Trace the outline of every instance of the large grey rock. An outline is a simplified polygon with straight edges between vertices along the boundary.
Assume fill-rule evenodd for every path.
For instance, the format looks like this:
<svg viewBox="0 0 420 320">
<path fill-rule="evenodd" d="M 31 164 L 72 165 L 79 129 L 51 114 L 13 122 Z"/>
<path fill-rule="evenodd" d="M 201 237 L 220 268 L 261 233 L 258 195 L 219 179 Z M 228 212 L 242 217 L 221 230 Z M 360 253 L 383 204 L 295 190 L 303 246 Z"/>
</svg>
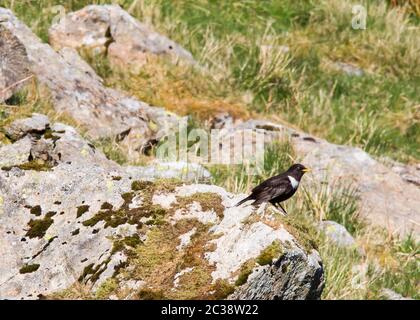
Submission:
<svg viewBox="0 0 420 320">
<path fill-rule="evenodd" d="M 304 247 L 272 211 L 265 210 L 261 216 L 253 207 L 238 208 L 233 206 L 244 195 L 234 195 L 219 187 L 203 184 L 176 184 L 170 188 L 139 180 L 152 180 L 157 175 L 149 175 L 149 168 L 122 167 L 105 158 L 103 154 L 84 141 L 72 127 L 53 123 L 45 133 L 29 134 L 8 147 L 12 148 L 22 141 L 29 144 L 28 150 L 33 154 L 34 146 L 38 154 L 47 154 L 51 168 L 41 171 L 13 167 L 0 171 L 0 291 L 0 298 L 15 299 L 34 299 L 62 291 L 80 282 L 94 295 L 109 278 L 117 281 L 119 295 L 109 295 L 110 298 L 136 298 L 138 290 L 155 290 L 149 278 L 166 270 L 167 262 L 178 274 L 168 273 L 165 283 L 174 283 L 165 294 L 175 294 L 185 286 L 185 278 L 198 267 L 200 274 L 197 290 L 204 286 L 210 287 L 222 280 L 234 287 L 233 297 L 251 297 L 259 299 L 318 299 L 323 288 L 323 270 L 319 256 L 314 250 Z M 153 252 L 144 252 L 145 258 L 135 256 L 136 251 L 129 253 L 116 242 L 122 239 L 139 239 L 139 244 L 157 236 L 155 232 L 164 226 L 168 232 L 178 232 L 169 254 L 176 252 L 187 260 L 193 258 L 196 264 L 192 267 L 184 266 L 187 261 L 178 261 L 179 265 L 173 265 L 160 252 L 154 259 Z M 262 267 L 253 261 L 255 271 L 245 284 L 234 286 L 244 263 L 255 260 L 272 242 L 278 242 L 280 248 Z M 138 264 L 149 261 L 160 261 L 150 273 L 135 272 Z M 162 175 L 167 178 L 173 178 L 177 169 L 184 171 L 184 165 L 168 164 L 172 168 L 173 176 Z M 164 250 L 166 238 L 171 236 L 163 231 L 159 250 Z M 159 215 L 163 220 L 153 223 Z M 194 250 L 201 250 L 203 254 L 197 255 Z M 202 239 L 197 248 L 196 238 Z M 5 154 L 1 154 L 0 161 L 4 161 Z M 132 282 L 139 285 L 128 286 Z"/>
<path fill-rule="evenodd" d="M 224 128 L 222 134 L 227 139 L 238 130 L 249 129 L 263 131 L 267 143 L 280 140 L 289 139 L 297 155 L 297 160 L 312 168 L 313 172 L 306 177 L 307 185 L 315 190 L 319 190 L 321 184 L 329 188 L 344 187 L 356 189 L 360 200 L 360 217 L 365 218 L 373 224 L 383 227 L 397 234 L 404 235 L 414 232 L 415 238 L 420 236 L 420 188 L 406 178 L 400 173 L 376 160 L 359 148 L 341 145 L 337 145 L 277 123 L 263 120 L 251 120 L 243 122 L 239 121 Z"/>
<path fill-rule="evenodd" d="M 10 97 L 24 85 L 27 83 L 30 78 L 31 74 L 25 48 L 13 34 L 7 29 L 0 25 L 0 102 L 2 102 Z"/>
<path fill-rule="evenodd" d="M 318 253 L 314 251 L 308 255 L 300 251 L 290 251 L 283 255 L 277 260 L 273 264 L 256 268 L 249 277 L 247 283 L 239 288 L 229 299 L 252 300 L 258 299 L 263 300 L 271 299 L 280 300 L 313 299 L 319 299 L 324 284 L 322 270 Z"/>
<path fill-rule="evenodd" d="M 344 226 L 334 221 L 323 221 L 318 225 L 323 232 L 329 241 L 333 242 L 335 244 L 340 247 L 350 248 L 354 248 L 356 244 L 355 240 L 347 230 Z"/>
<path fill-rule="evenodd" d="M 52 46 L 57 49 L 68 47 L 79 49 L 90 50 L 97 53 L 106 53 L 112 62 L 121 65 L 139 68 L 146 63 L 148 54 L 170 56 L 176 59 L 181 59 L 190 63 L 194 62 L 192 55 L 180 46 L 166 37 L 156 32 L 144 24 L 138 21 L 117 5 L 90 5 L 80 10 L 67 14 L 57 23 L 51 26 L 49 33 L 49 39 Z"/>
<path fill-rule="evenodd" d="M 212 223 L 210 233 L 218 236 L 211 243 L 215 249 L 204 254 L 205 258 L 214 268 L 212 275 L 213 281 L 224 280 L 233 283 L 238 280 L 238 274 L 243 264 L 252 259 L 256 259 L 262 251 L 278 240 L 281 247 L 281 252 L 274 256 L 272 262 L 261 266 L 256 263 L 246 282 L 236 287 L 228 299 L 319 299 L 321 295 L 324 284 L 323 270 L 321 260 L 317 250 L 304 248 L 300 242 L 290 233 L 285 225 L 272 223 L 275 219 L 272 211 L 265 209 L 262 214 L 251 206 L 240 208 L 233 206 L 245 195 L 236 195 L 226 192 L 223 188 L 210 185 L 197 184 L 178 187 L 175 192 L 175 197 L 170 194 L 155 199 L 154 203 L 169 208 L 175 204 L 177 197 L 192 196 L 196 194 L 211 193 L 219 195 L 224 209 L 222 217 L 218 216 L 213 210 L 203 211 L 200 205 L 196 206 L 193 202 L 186 210 L 177 210 L 171 219 L 178 220 L 185 218 L 194 218 L 205 223 Z"/>
<path fill-rule="evenodd" d="M 93 71 L 79 56 L 75 50 L 70 48 L 64 48 L 59 52 L 54 51 L 48 44 L 42 43 L 38 37 L 33 34 L 31 30 L 15 17 L 12 12 L 6 9 L 0 8 L 0 26 L 6 29 L 25 47 L 30 69 L 35 75 L 40 83 L 46 86 L 50 89 L 53 105 L 57 112 L 68 114 L 85 128 L 88 135 L 95 139 L 106 137 L 116 138 L 131 151 L 130 155 L 140 151 L 152 141 L 158 140 L 177 124 L 177 117 L 160 108 L 152 107 L 113 89 L 104 87 L 102 81 Z"/>
</svg>

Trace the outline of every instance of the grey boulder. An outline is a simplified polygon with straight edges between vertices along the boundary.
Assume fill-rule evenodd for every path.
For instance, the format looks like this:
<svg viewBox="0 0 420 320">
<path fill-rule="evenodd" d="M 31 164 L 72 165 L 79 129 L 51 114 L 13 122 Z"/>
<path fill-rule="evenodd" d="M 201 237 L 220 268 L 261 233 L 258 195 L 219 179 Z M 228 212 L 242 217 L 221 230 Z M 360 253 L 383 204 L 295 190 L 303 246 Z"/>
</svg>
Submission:
<svg viewBox="0 0 420 320">
<path fill-rule="evenodd" d="M 117 5 L 90 5 L 80 10 L 70 13 L 60 19 L 60 21 L 52 25 L 49 31 L 49 38 L 50 42 L 55 49 L 60 49 L 64 47 L 68 47 L 93 51 L 95 53 L 106 53 L 112 62 L 121 66 L 127 66 L 139 68 L 146 63 L 148 55 L 162 55 L 171 57 L 192 63 L 194 62 L 193 55 L 171 40 L 155 31 L 150 27 L 138 21 Z"/>
</svg>

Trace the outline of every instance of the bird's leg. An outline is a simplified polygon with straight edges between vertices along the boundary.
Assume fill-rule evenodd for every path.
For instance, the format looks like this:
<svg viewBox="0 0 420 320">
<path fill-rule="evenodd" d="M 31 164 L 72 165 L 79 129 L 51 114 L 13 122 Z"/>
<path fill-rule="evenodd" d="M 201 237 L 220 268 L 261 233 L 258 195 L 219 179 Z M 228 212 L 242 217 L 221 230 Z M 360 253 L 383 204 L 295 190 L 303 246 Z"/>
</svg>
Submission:
<svg viewBox="0 0 420 320">
<path fill-rule="evenodd" d="M 259 215 L 262 215 L 264 212 L 266 207 L 266 203 L 262 203 L 258 208 L 256 213 Z"/>
<path fill-rule="evenodd" d="M 278 203 L 272 202 L 270 200 L 270 202 L 273 206 L 274 207 L 274 211 L 278 213 L 283 214 L 280 210 L 277 204 Z"/>
<path fill-rule="evenodd" d="M 287 214 L 286 210 L 282 207 L 280 203 L 277 203 L 283 211 L 286 216 Z"/>
</svg>

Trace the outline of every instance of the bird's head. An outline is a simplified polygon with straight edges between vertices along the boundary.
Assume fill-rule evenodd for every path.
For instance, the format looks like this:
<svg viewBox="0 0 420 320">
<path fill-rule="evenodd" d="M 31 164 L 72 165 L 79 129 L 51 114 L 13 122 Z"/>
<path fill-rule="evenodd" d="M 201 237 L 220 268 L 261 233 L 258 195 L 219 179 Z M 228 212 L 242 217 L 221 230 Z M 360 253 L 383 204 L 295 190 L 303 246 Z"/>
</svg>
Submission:
<svg viewBox="0 0 420 320">
<path fill-rule="evenodd" d="M 311 171 L 311 169 L 304 166 L 305 165 L 299 164 L 294 164 L 287 170 L 292 173 L 300 177 L 304 174 Z"/>
</svg>

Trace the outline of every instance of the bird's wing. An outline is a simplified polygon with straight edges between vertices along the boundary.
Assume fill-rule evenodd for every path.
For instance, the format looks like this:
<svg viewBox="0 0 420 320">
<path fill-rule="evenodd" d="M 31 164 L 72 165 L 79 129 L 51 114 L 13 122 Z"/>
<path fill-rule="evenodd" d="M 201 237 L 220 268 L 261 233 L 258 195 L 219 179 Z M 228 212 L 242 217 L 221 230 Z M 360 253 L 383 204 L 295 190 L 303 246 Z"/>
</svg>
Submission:
<svg viewBox="0 0 420 320">
<path fill-rule="evenodd" d="M 268 201 L 278 196 L 287 192 L 290 187 L 290 182 L 287 177 L 279 176 L 275 176 L 265 181 L 256 187 L 252 191 L 252 195 L 260 201 Z"/>
</svg>

